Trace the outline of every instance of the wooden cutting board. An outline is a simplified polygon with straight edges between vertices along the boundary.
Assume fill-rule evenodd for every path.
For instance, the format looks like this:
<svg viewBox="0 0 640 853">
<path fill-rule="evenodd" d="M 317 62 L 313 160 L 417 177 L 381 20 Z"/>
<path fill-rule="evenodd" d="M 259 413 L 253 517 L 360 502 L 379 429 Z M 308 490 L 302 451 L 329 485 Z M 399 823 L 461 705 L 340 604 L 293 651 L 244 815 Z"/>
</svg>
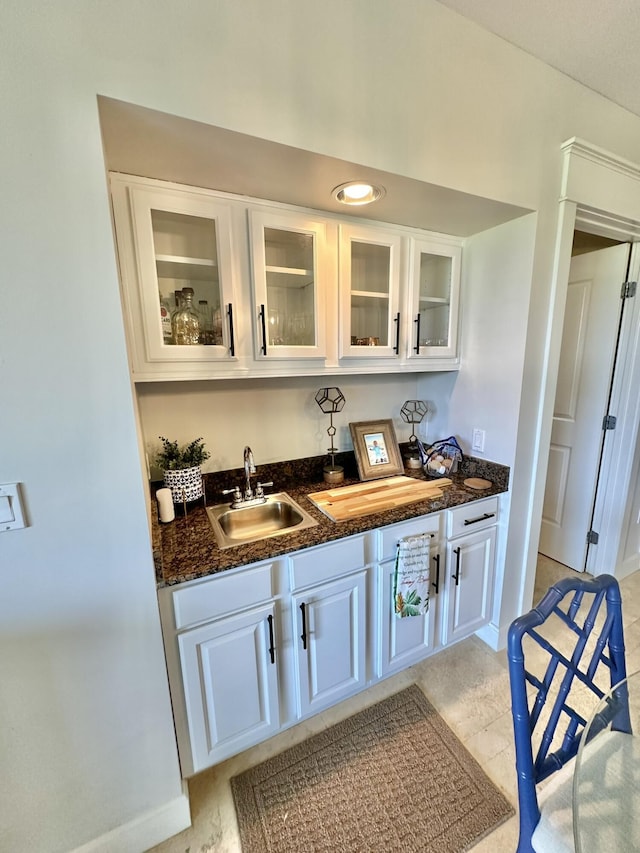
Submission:
<svg viewBox="0 0 640 853">
<path fill-rule="evenodd" d="M 390 509 L 418 501 L 442 497 L 443 489 L 452 484 L 452 480 L 445 478 L 429 481 L 424 481 L 404 476 L 397 476 L 374 481 L 336 488 L 309 494 L 309 499 L 326 515 L 334 521 L 346 520 Z"/>
</svg>

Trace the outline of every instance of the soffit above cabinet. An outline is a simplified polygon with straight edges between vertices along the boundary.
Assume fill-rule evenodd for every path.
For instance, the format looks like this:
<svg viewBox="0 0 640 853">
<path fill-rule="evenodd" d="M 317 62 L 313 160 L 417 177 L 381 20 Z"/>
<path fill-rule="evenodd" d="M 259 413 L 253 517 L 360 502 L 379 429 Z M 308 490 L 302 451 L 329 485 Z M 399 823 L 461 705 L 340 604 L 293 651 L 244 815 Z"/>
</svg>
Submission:
<svg viewBox="0 0 640 853">
<path fill-rule="evenodd" d="M 343 217 L 352 216 L 423 229 L 463 237 L 478 233 L 529 213 L 528 209 L 473 195 L 285 145 L 100 96 L 98 102 L 106 165 L 109 170 L 274 201 L 338 214 Z M 386 196 L 373 205 L 350 209 L 334 200 L 330 191 L 336 186 L 351 179 L 364 180 L 386 187 Z"/>
</svg>

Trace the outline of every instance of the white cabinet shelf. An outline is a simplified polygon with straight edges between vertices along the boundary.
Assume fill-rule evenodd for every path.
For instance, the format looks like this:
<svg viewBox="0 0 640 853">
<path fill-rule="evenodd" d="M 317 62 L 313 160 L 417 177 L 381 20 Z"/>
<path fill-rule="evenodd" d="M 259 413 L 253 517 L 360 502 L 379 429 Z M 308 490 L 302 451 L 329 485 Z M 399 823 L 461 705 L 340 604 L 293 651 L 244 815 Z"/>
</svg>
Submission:
<svg viewBox="0 0 640 853">
<path fill-rule="evenodd" d="M 351 296 L 355 298 L 370 299 L 389 300 L 389 294 L 383 293 L 377 293 L 373 292 L 356 290 L 351 290 Z"/>
<path fill-rule="evenodd" d="M 279 267 L 267 266 L 265 270 L 271 284 L 277 287 L 307 287 L 314 284 L 314 275 L 313 270 L 286 268 L 288 267 Z"/>
<path fill-rule="evenodd" d="M 182 257 L 163 255 L 156 254 L 156 265 L 158 277 L 190 280 L 207 281 L 211 279 L 213 269 L 217 268 L 217 264 L 211 259 L 206 259 Z"/>
<path fill-rule="evenodd" d="M 420 297 L 419 300 L 420 305 L 422 306 L 435 308 L 441 306 L 450 306 L 450 300 L 445 297 L 440 298 L 434 297 Z"/>
</svg>

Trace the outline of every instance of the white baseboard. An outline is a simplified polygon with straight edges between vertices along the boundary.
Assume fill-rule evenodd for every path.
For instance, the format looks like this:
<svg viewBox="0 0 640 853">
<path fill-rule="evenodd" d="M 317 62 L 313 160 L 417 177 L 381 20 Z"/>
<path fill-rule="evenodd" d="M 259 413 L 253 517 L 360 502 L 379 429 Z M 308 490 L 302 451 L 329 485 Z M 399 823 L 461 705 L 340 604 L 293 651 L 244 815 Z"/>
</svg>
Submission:
<svg viewBox="0 0 640 853">
<path fill-rule="evenodd" d="M 488 645 L 492 650 L 497 651 L 502 650 L 506 645 L 507 639 L 508 625 L 505 629 L 500 629 L 491 622 L 477 631 L 476 635 Z"/>
<path fill-rule="evenodd" d="M 73 853 L 142 853 L 191 826 L 190 808 L 186 782 L 183 782 L 183 791 L 182 795 L 158 808 L 145 813 L 133 820 L 101 836 L 74 850 Z"/>
<path fill-rule="evenodd" d="M 633 555 L 617 567 L 614 574 L 617 580 L 620 581 L 640 568 L 640 564 L 638 555 Z"/>
</svg>

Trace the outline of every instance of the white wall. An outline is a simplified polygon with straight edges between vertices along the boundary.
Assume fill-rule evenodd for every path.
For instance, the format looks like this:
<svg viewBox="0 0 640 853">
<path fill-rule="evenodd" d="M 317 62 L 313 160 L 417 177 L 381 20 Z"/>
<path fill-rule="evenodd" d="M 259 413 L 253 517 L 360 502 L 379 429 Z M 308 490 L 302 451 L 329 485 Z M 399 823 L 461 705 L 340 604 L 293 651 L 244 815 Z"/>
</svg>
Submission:
<svg viewBox="0 0 640 853">
<path fill-rule="evenodd" d="M 332 376 L 279 379 L 200 382 L 177 383 L 149 383 L 138 387 L 139 407 L 145 446 L 151 462 L 158 448 L 160 434 L 184 444 L 201 434 L 212 457 L 203 465 L 203 471 L 219 471 L 242 466 L 242 453 L 245 443 L 252 447 L 257 466 L 270 462 L 325 454 L 330 444 L 327 429 L 330 424 L 329 416 L 322 413 L 315 401 L 315 395 L 322 386 L 338 386 L 346 397 L 345 407 L 333 419 L 337 430 L 335 444 L 339 450 L 353 449 L 348 423 L 383 418 L 392 418 L 398 442 L 409 440 L 411 429 L 402 419 L 400 410 L 405 400 L 417 398 L 418 375 L 409 373 L 377 376 Z M 421 384 L 422 400 L 447 399 L 441 388 L 456 381 L 456 374 L 452 373 L 443 381 L 441 375 L 426 378 Z M 440 437 L 446 423 L 446 411 L 439 408 L 426 418 L 421 431 L 432 438 Z M 162 476 L 158 470 L 152 470 L 153 479 Z"/>
<path fill-rule="evenodd" d="M 0 35 L 3 119 L 0 147 L 3 177 L 0 211 L 2 258 L 0 333 L 1 400 L 0 481 L 24 481 L 31 527 L 24 531 L 0 534 L 0 615 L 1 847 L 8 850 L 67 851 L 179 803 L 180 787 L 161 649 L 118 292 L 96 102 L 100 94 L 538 210 L 533 279 L 518 280 L 516 304 L 524 307 L 531 289 L 527 335 L 515 357 L 525 355 L 513 499 L 511 542 L 525 541 L 549 324 L 550 286 L 560 172 L 560 142 L 576 134 L 632 160 L 640 146 L 640 120 L 428 0 L 271 0 L 195 0 L 178 4 L 139 0 L 87 3 L 80 0 L 4 0 Z M 477 376 L 496 361 L 497 336 L 478 350 Z M 143 841 L 107 840 L 100 849 L 143 849 L 156 841 L 151 831 Z M 490 424 L 492 395 L 475 395 L 477 424 Z M 526 554 L 516 552 L 509 568 L 512 589 L 518 588 Z M 513 370 L 504 389 L 512 416 L 519 378 Z"/>
<path fill-rule="evenodd" d="M 464 249 L 461 332 L 461 364 L 459 378 L 452 390 L 449 406 L 449 421 L 460 437 L 465 451 L 471 452 L 472 431 L 476 427 L 485 431 L 485 452 L 473 452 L 477 456 L 513 467 L 515 460 L 518 420 L 524 364 L 524 353 L 530 292 L 522 283 L 531 281 L 536 222 L 535 213 L 483 232 L 467 240 Z"/>
</svg>

